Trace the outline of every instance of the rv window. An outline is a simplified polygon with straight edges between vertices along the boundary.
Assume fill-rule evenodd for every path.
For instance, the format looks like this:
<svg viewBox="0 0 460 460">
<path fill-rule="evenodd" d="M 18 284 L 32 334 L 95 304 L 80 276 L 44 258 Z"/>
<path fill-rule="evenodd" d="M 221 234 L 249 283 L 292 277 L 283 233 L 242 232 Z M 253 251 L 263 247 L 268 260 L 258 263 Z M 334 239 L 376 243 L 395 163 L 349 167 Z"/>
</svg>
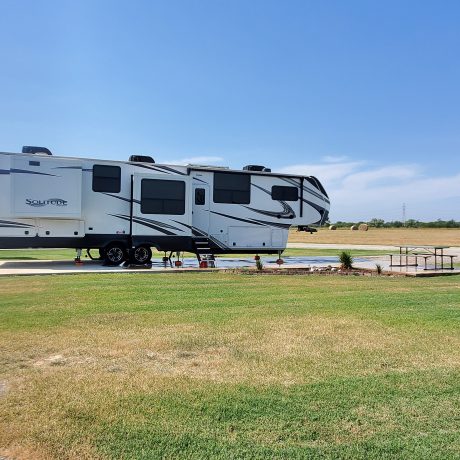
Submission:
<svg viewBox="0 0 460 460">
<path fill-rule="evenodd" d="M 104 192 L 119 193 L 121 188 L 121 168 L 118 166 L 94 165 L 93 168 L 93 173 L 92 190 L 96 192 Z"/>
<path fill-rule="evenodd" d="M 204 205 L 205 203 L 205 189 L 203 188 L 196 188 L 195 191 L 195 204 L 198 205 Z"/>
<path fill-rule="evenodd" d="M 244 174 L 221 172 L 215 172 L 214 176 L 213 202 L 218 203 L 249 204 L 250 202 L 250 196 L 251 174 L 242 173 Z"/>
<path fill-rule="evenodd" d="M 141 213 L 146 214 L 158 214 L 181 215 L 185 214 L 185 182 L 172 180 L 142 179 L 141 184 Z"/>
<path fill-rule="evenodd" d="M 298 201 L 298 187 L 280 186 L 272 186 L 271 195 L 273 200 L 292 201 Z"/>
</svg>

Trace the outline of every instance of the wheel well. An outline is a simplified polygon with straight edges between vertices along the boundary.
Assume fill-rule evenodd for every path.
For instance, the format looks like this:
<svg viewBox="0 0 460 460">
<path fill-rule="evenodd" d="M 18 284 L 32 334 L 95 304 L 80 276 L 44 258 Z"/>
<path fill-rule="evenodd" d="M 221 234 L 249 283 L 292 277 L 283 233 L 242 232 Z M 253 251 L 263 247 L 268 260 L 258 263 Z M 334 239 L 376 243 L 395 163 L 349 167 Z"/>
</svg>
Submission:
<svg viewBox="0 0 460 460">
<path fill-rule="evenodd" d="M 101 247 L 101 249 L 104 249 L 111 245 L 116 244 L 121 246 L 125 249 L 128 249 L 128 246 L 124 241 L 115 240 L 108 242 L 108 243 Z"/>
</svg>

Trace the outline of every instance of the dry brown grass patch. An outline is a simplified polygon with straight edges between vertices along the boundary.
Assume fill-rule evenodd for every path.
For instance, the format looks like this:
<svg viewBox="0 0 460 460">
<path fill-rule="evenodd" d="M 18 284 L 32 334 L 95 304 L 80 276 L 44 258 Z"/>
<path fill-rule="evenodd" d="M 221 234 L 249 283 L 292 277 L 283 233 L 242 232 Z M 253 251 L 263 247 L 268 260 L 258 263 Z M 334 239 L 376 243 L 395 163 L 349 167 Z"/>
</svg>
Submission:
<svg viewBox="0 0 460 460">
<path fill-rule="evenodd" d="M 289 234 L 289 242 L 292 243 L 296 242 L 311 243 L 374 245 L 402 245 L 411 244 L 460 246 L 460 229 L 411 228 L 394 228 L 384 229 L 370 228 L 368 232 L 356 231 L 352 231 L 348 229 L 340 229 L 333 231 L 322 228 L 313 234 L 291 230 Z"/>
<path fill-rule="evenodd" d="M 221 382 L 272 383 L 292 384 L 317 381 L 331 374 L 345 375 L 352 374 L 366 375 L 388 369 L 397 370 L 423 369 L 458 366 L 460 359 L 452 350 L 460 348 L 460 338 L 448 334 L 407 332 L 372 321 L 322 315 L 298 316 L 261 321 L 257 319 L 238 319 L 223 327 L 194 324 L 133 326 L 122 329 L 110 323 L 94 328 L 62 328 L 49 337 L 21 334 L 22 341 L 17 340 L 13 346 L 5 347 L 9 352 L 4 355 L 4 368 L 10 376 L 26 376 L 31 373 L 58 374 L 65 369 L 76 375 L 137 373 L 137 381 L 159 377 L 182 377 Z"/>
</svg>

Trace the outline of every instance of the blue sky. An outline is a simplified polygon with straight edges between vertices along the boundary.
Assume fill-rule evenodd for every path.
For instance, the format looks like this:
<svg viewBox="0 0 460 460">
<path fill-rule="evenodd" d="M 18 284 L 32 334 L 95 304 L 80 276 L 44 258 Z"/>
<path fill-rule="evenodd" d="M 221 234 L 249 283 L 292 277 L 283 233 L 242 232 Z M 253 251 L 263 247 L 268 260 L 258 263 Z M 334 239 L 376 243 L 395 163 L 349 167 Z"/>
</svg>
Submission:
<svg viewBox="0 0 460 460">
<path fill-rule="evenodd" d="M 213 163 L 239 168 L 248 163 L 269 165 L 273 170 L 319 176 L 332 198 L 332 220 L 365 220 L 375 217 L 400 220 L 404 201 L 408 217 L 421 219 L 460 218 L 460 1 L 441 1 L 236 1 L 33 1 L 0 0 L 0 104 L 0 151 L 19 151 L 22 145 L 43 145 L 60 155 L 123 159 L 134 153 L 151 155 L 159 162 Z"/>
</svg>

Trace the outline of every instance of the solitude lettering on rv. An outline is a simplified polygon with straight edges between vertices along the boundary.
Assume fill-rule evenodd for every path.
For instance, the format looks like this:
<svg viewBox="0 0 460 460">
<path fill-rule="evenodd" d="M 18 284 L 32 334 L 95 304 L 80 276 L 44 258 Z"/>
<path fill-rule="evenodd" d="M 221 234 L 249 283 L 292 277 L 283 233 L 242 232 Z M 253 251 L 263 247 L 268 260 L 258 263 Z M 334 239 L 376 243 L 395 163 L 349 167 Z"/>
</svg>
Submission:
<svg viewBox="0 0 460 460">
<path fill-rule="evenodd" d="M 51 198 L 46 200 L 30 199 L 26 199 L 26 204 L 30 206 L 37 207 L 41 207 L 49 205 L 56 206 L 67 206 L 68 202 L 65 200 L 58 198 Z"/>
</svg>

